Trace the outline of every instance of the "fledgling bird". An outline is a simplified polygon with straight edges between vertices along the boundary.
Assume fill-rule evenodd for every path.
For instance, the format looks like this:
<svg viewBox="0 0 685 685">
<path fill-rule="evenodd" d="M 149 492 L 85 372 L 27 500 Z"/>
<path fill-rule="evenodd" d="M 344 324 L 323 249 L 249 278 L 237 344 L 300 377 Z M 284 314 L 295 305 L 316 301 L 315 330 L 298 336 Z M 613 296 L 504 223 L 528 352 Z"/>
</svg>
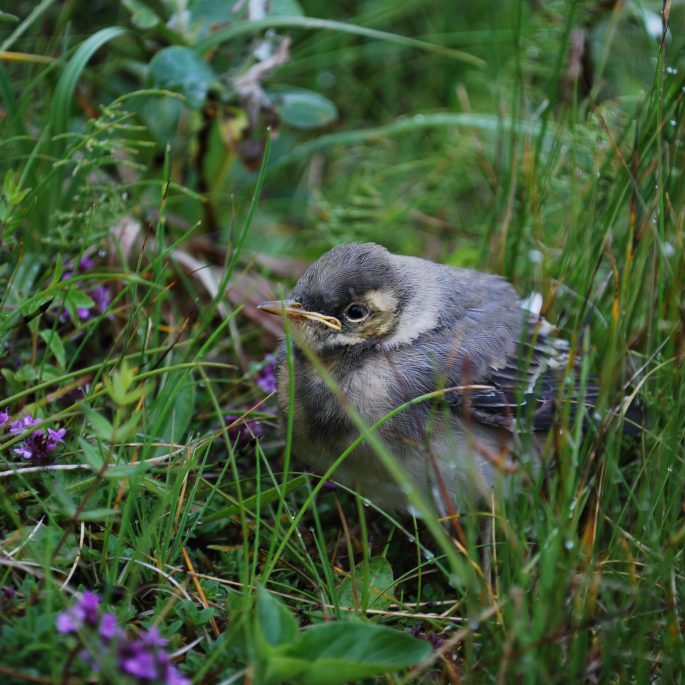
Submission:
<svg viewBox="0 0 685 685">
<path fill-rule="evenodd" d="M 374 243 L 350 243 L 335 247 L 306 269 L 288 300 L 260 303 L 260 310 L 289 318 L 294 337 L 294 451 L 298 458 L 324 472 L 360 434 L 346 407 L 352 406 L 369 426 L 397 407 L 421 395 L 444 389 L 439 398 L 416 404 L 385 422 L 378 432 L 420 493 L 447 512 L 446 497 L 458 511 L 473 505 L 516 468 L 511 456 L 525 434 L 534 438 L 524 442 L 532 463 L 539 463 L 539 445 L 551 428 L 560 386 L 569 358 L 569 343 L 552 336 L 553 326 L 524 309 L 515 288 L 499 276 L 441 265 L 416 257 L 395 255 Z M 386 511 L 398 513 L 408 508 L 404 489 L 388 473 L 372 448 L 363 441 L 336 470 L 335 479 L 365 495 Z M 289 402 L 288 366 L 283 345 L 278 356 L 278 394 L 280 411 L 285 417 Z M 337 393 L 328 386 L 310 359 L 313 353 L 337 385 Z M 585 385 L 582 400 L 590 406 L 596 398 L 597 388 Z M 569 401 L 577 402 L 580 386 L 571 386 Z"/>
</svg>

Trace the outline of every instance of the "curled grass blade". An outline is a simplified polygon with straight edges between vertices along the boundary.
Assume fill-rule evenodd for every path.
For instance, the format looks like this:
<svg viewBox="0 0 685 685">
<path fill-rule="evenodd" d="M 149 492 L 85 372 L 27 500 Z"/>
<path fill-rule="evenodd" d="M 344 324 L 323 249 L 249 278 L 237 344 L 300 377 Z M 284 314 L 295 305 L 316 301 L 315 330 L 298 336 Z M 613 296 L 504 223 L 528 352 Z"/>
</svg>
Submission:
<svg viewBox="0 0 685 685">
<path fill-rule="evenodd" d="M 109 27 L 99 31 L 82 43 L 67 63 L 55 90 L 49 122 L 53 136 L 67 131 L 69 114 L 71 109 L 73 94 L 79 79 L 85 67 L 97 50 L 110 41 L 127 33 L 127 30 L 121 27 Z"/>
<path fill-rule="evenodd" d="M 264 19 L 235 24 L 215 32 L 197 44 L 196 48 L 201 51 L 211 50 L 221 44 L 242 36 L 252 34 L 264 30 L 278 28 L 287 28 L 332 31 L 360 36 L 373 40 L 378 40 L 393 43 L 404 47 L 442 55 L 480 67 L 484 66 L 485 62 L 481 59 L 468 53 L 432 43 L 387 32 L 343 22 L 310 17 L 286 16 L 277 16 Z"/>
</svg>

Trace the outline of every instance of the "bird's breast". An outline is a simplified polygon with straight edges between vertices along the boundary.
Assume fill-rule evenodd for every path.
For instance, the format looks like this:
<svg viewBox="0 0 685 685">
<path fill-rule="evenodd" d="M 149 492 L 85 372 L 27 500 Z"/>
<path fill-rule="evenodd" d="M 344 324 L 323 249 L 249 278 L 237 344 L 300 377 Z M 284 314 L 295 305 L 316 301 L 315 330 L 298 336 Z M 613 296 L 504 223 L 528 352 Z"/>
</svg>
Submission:
<svg viewBox="0 0 685 685">
<path fill-rule="evenodd" d="M 375 423 L 393 408 L 391 387 L 392 377 L 390 367 L 381 359 L 359 363 L 335 358 L 327 361 L 326 369 L 334 384 L 333 388 L 328 385 L 308 360 L 296 357 L 294 372 L 295 387 L 294 398 L 294 428 L 295 448 L 305 460 L 311 458 L 302 452 L 324 453 L 327 458 L 335 458 L 358 436 L 359 432 L 349 414 L 347 407 L 358 413 L 367 425 Z M 278 375 L 279 403 L 282 415 L 287 415 L 289 400 L 289 389 L 287 365 L 282 365 Z"/>
</svg>

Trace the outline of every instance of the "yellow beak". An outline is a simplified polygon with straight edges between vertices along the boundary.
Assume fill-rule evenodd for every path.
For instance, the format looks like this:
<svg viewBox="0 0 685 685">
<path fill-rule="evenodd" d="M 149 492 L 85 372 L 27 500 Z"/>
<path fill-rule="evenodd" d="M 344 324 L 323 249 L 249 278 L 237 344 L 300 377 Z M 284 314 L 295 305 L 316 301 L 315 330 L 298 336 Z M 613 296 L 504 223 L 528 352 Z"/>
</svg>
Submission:
<svg viewBox="0 0 685 685">
<path fill-rule="evenodd" d="M 296 321 L 304 319 L 320 323 L 335 331 L 343 330 L 340 322 L 337 318 L 329 316 L 316 312 L 302 309 L 302 304 L 293 300 L 283 300 L 281 301 L 266 301 L 259 304 L 257 308 L 268 313 L 280 316 L 285 316 L 292 320 Z"/>
</svg>

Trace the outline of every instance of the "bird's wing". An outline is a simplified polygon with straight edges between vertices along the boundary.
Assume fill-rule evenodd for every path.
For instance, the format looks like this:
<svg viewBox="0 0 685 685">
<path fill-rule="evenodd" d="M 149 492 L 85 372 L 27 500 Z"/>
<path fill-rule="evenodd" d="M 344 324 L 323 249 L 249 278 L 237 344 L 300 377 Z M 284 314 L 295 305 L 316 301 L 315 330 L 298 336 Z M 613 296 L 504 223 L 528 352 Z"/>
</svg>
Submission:
<svg viewBox="0 0 685 685">
<path fill-rule="evenodd" d="M 459 410 L 464 416 L 480 423 L 520 431 L 549 431 L 561 398 L 571 403 L 571 413 L 581 401 L 588 408 L 594 406 L 598 393 L 598 387 L 592 379 L 581 384 L 578 365 L 574 365 L 574 373 L 568 373 L 570 349 L 567 341 L 553 337 L 554 328 L 543 319 L 533 318 L 529 321 L 526 337 L 520 343 L 516 354 L 487 367 L 477 383 L 486 387 L 473 390 L 454 398 L 452 402 L 459 405 Z"/>
</svg>

